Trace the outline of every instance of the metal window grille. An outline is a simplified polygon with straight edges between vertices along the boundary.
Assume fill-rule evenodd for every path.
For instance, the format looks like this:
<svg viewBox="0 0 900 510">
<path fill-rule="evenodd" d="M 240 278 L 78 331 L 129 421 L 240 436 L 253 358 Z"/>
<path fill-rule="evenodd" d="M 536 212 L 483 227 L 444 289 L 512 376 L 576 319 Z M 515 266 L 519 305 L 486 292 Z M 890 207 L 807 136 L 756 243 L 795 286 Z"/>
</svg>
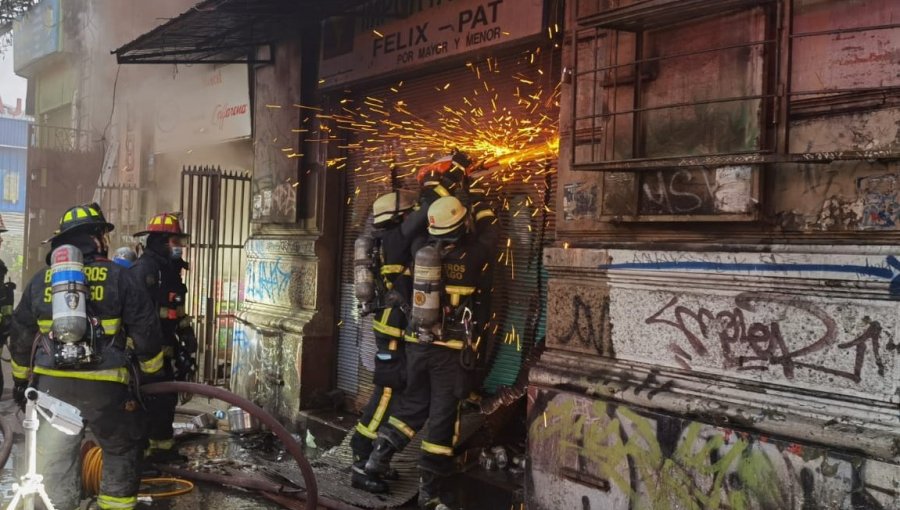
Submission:
<svg viewBox="0 0 900 510">
<path fill-rule="evenodd" d="M 701 4 L 712 3 L 691 1 L 681 3 L 654 1 L 634 2 L 629 6 L 597 13 L 580 5 L 576 8 L 589 25 L 574 30 L 575 75 L 573 97 L 575 117 L 573 163 L 576 169 L 614 170 L 669 166 L 673 160 L 681 158 L 715 159 L 718 163 L 746 163 L 748 156 L 766 154 L 773 149 L 767 121 L 775 103 L 775 81 L 770 77 L 775 65 L 774 10 L 764 2 L 723 2 L 730 5 L 728 12 L 691 21 L 682 17 Z M 706 74 L 726 69 L 732 62 L 744 65 L 744 73 L 731 73 L 727 82 Z M 723 23 L 722 19 L 740 26 L 732 31 L 704 31 L 704 24 Z M 666 136 L 692 127 L 688 143 L 678 136 Z"/>
<path fill-rule="evenodd" d="M 871 39 L 884 46 L 900 39 L 900 23 L 883 23 L 900 18 L 900 4 L 892 0 L 875 0 L 868 5 L 869 15 L 856 9 L 853 16 L 805 16 L 848 5 L 838 0 L 578 0 L 575 7 L 577 24 L 571 39 L 575 64 L 572 100 L 575 117 L 574 141 L 571 160 L 575 170 L 627 171 L 782 162 L 827 162 L 852 159 L 879 160 L 900 160 L 900 152 L 889 150 L 849 150 L 818 152 L 791 146 L 791 123 L 804 116 L 835 114 L 864 107 L 875 108 L 895 105 L 900 97 L 900 78 L 888 64 L 873 74 L 858 73 L 857 80 L 799 80 L 803 66 L 823 65 L 809 48 L 840 42 L 841 37 L 853 36 L 862 41 Z M 726 108 L 747 104 L 759 112 L 759 136 L 755 144 L 714 147 L 676 147 L 677 151 L 660 154 L 647 144 L 647 126 L 655 123 L 652 118 L 668 112 Z M 713 95 L 679 102 L 650 102 L 646 92 L 663 66 L 698 58 L 714 59 L 749 51 L 763 54 L 755 70 L 760 86 L 749 93 Z M 665 38 L 712 20 L 720 22 L 716 32 L 738 32 L 743 27 L 733 22 L 749 12 L 763 17 L 765 30 L 744 40 L 680 51 L 677 46 L 655 52 L 653 44 L 661 45 Z M 669 70 L 687 80 L 701 77 L 689 65 Z M 798 19 L 816 19 L 810 26 L 797 27 Z M 846 47 L 834 47 L 831 54 L 848 51 Z M 723 25 L 737 28 L 733 31 L 722 30 Z"/>
</svg>

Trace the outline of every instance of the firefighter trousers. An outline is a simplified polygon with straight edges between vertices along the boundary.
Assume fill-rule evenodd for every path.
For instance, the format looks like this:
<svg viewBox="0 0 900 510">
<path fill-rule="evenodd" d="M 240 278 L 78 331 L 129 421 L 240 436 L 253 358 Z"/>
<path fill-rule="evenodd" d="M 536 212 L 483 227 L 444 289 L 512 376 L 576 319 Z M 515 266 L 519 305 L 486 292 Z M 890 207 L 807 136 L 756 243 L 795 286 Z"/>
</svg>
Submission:
<svg viewBox="0 0 900 510">
<path fill-rule="evenodd" d="M 147 410 L 147 440 L 144 447 L 153 450 L 172 450 L 174 446 L 174 431 L 173 426 L 175 411 L 178 401 L 178 393 L 168 393 L 143 397 Z M 165 356 L 163 368 L 158 375 L 145 378 L 142 383 L 147 384 L 159 382 L 166 382 L 175 381 L 173 362 L 171 356 Z"/>
<path fill-rule="evenodd" d="M 461 378 L 465 377 L 465 372 L 460 365 L 460 351 L 446 347 L 414 343 L 406 343 L 407 372 L 407 387 L 397 404 L 397 409 L 381 427 L 380 432 L 398 451 L 403 449 L 427 421 L 429 425 L 422 442 L 422 450 L 419 467 L 442 477 L 453 473 L 454 448 L 458 440 L 460 400 L 457 389 Z"/>
<path fill-rule="evenodd" d="M 351 439 L 350 445 L 354 455 L 354 463 L 363 462 L 369 457 L 373 449 L 372 442 L 377 436 L 377 432 L 380 427 L 395 408 L 398 397 L 404 388 L 405 370 L 404 342 L 399 338 L 376 332 L 375 339 L 377 348 L 373 380 L 375 388 L 369 401 L 363 409 L 362 414 Z"/>
<path fill-rule="evenodd" d="M 141 448 L 144 415 L 135 404 L 127 407 L 137 410 L 129 411 L 125 406 L 134 399 L 127 385 L 111 382 L 93 381 L 62 377 L 38 376 L 33 386 L 80 409 L 85 428 L 91 432 L 102 450 L 102 467 L 99 496 L 97 502 L 99 509 L 132 509 L 136 506 L 140 477 Z M 37 439 L 37 472 L 42 475 L 45 488 L 54 506 L 60 510 L 74 509 L 80 504 L 82 487 L 81 448 L 84 433 L 72 436 L 55 429 L 41 416 Z"/>
</svg>

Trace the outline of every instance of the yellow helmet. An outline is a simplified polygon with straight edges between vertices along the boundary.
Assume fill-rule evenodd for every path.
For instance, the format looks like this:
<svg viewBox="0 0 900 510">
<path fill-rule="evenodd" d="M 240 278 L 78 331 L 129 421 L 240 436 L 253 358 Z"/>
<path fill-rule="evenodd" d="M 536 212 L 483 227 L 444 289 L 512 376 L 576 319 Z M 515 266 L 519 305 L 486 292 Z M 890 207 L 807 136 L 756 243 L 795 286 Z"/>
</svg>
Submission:
<svg viewBox="0 0 900 510">
<path fill-rule="evenodd" d="M 428 218 L 428 230 L 429 234 L 437 236 L 449 235 L 465 225 L 468 211 L 462 203 L 456 197 L 450 196 L 439 198 L 432 203 L 427 212 Z"/>
<path fill-rule="evenodd" d="M 373 204 L 374 225 L 378 226 L 389 221 L 396 219 L 400 213 L 411 210 L 415 206 L 416 200 L 416 193 L 408 190 L 396 190 L 378 197 Z"/>
</svg>

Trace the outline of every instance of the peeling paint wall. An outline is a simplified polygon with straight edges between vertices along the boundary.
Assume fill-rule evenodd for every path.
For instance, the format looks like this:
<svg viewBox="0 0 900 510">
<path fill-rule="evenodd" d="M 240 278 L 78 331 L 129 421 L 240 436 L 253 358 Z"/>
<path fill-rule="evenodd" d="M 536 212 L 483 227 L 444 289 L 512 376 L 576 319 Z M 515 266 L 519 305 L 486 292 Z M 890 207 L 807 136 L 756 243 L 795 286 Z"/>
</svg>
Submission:
<svg viewBox="0 0 900 510">
<path fill-rule="evenodd" d="M 897 508 L 900 503 L 900 372 L 897 368 L 900 266 L 893 247 L 781 246 L 774 252 L 719 246 L 702 251 L 560 248 L 545 249 L 545 264 L 549 271 L 547 351 L 530 375 L 529 426 L 530 483 L 532 508 L 727 509 Z"/>
<path fill-rule="evenodd" d="M 297 422 L 301 408 L 332 388 L 332 368 L 321 360 L 333 355 L 334 348 L 330 339 L 331 323 L 328 314 L 331 306 L 319 304 L 320 289 L 331 288 L 327 273 L 321 273 L 317 239 L 257 235 L 246 243 L 245 296 L 235 333 L 231 390 L 274 412 L 289 426 Z"/>
<path fill-rule="evenodd" d="M 889 0 L 796 0 L 781 2 L 672 1 L 586 0 L 567 3 L 567 28 L 573 32 L 563 50 L 563 64 L 574 73 L 562 84 L 557 246 L 543 251 L 548 272 L 547 349 L 529 377 L 529 509 L 900 509 L 900 271 L 900 76 L 897 72 L 900 3 Z M 770 95 L 753 114 L 698 116 L 713 111 L 688 102 L 704 98 L 709 85 L 734 88 L 727 105 L 743 93 Z M 639 131 L 627 122 L 610 121 L 619 111 L 646 122 Z M 701 44 L 734 36 L 748 46 Z M 735 147 L 753 148 L 758 141 L 761 153 L 724 154 Z M 639 51 L 654 56 L 636 67 L 629 59 Z M 630 151 L 641 142 L 661 153 Z M 673 41 L 665 48 L 652 47 L 655 39 Z M 642 155 L 667 155 L 669 159 L 640 159 Z M 665 138 L 647 136 L 661 128 Z M 704 13 L 695 21 L 685 13 Z"/>
<path fill-rule="evenodd" d="M 529 393 L 529 447 L 533 462 L 530 469 L 527 489 L 533 496 L 531 507 L 536 510 L 551 509 L 655 510 L 662 509 L 744 510 L 757 509 L 893 509 L 900 503 L 897 494 L 900 488 L 896 467 L 831 450 L 644 410 L 558 391 L 533 388 Z"/>
</svg>

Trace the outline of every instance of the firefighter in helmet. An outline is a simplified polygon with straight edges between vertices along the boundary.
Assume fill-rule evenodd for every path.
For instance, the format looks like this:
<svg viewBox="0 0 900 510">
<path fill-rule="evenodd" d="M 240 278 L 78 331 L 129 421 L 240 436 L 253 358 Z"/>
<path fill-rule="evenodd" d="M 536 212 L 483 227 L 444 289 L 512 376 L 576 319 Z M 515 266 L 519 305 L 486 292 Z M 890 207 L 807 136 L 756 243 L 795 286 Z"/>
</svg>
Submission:
<svg viewBox="0 0 900 510">
<path fill-rule="evenodd" d="M 374 235 L 362 235 L 355 246 L 356 283 L 357 295 L 363 313 L 374 312 L 373 327 L 376 345 L 375 369 L 373 379 L 375 391 L 365 407 L 351 439 L 353 459 L 351 483 L 353 487 L 375 493 L 387 492 L 388 487 L 384 480 L 395 478 L 393 470 L 375 476 L 365 473 L 365 463 L 372 451 L 372 443 L 383 420 L 388 416 L 405 384 L 405 358 L 402 334 L 406 324 L 412 285 L 411 269 L 412 255 L 411 246 L 426 235 L 426 210 L 418 206 L 416 193 L 401 189 L 379 196 L 373 204 L 373 217 Z"/>
<path fill-rule="evenodd" d="M 405 334 L 407 363 L 407 387 L 395 410 L 380 428 L 364 470 L 374 477 L 389 471 L 392 456 L 407 445 L 418 430 L 428 421 L 428 431 L 421 444 L 419 507 L 427 509 L 447 509 L 440 497 L 440 482 L 454 470 L 454 450 L 458 436 L 460 401 L 467 398 L 476 383 L 475 371 L 483 335 L 487 334 L 488 309 L 484 303 L 491 289 L 484 283 L 490 281 L 491 253 L 471 227 L 472 221 L 469 210 L 457 197 L 447 196 L 434 201 L 427 210 L 429 242 L 416 253 L 411 314 Z"/>
<path fill-rule="evenodd" d="M 14 283 L 10 281 L 3 283 L 6 279 L 8 271 L 7 267 L 4 262 L 0 259 L 0 352 L 6 343 L 9 337 L 14 301 L 14 292 L 16 287 Z M 0 368 L 0 394 L 2 394 L 4 386 L 2 368 Z M 1 216 L 0 218 L 0 234 L 7 232 Z M 2 237 L 0 237 L 0 246 L 2 246 Z"/>
<path fill-rule="evenodd" d="M 143 252 L 130 270 L 138 281 L 142 284 L 157 307 L 162 333 L 161 341 L 165 359 L 163 370 L 159 376 L 146 382 L 156 382 L 177 380 L 187 381 L 192 379 L 196 371 L 197 340 L 190 321 L 185 312 L 185 301 L 187 290 L 182 278 L 182 271 L 188 269 L 188 265 L 183 259 L 183 240 L 189 236 L 182 231 L 178 214 L 162 213 L 151 218 L 147 229 L 133 235 L 138 236 L 147 235 Z M 175 393 L 147 397 L 148 417 L 148 442 L 144 457 L 150 462 L 164 462 L 182 461 L 186 459 L 175 450 L 173 424 L 178 397 Z"/>
<path fill-rule="evenodd" d="M 101 509 L 133 509 L 137 504 L 144 414 L 133 395 L 134 370 L 139 370 L 145 375 L 153 375 L 162 368 L 159 325 L 153 305 L 129 272 L 107 259 L 108 233 L 114 229 L 96 203 L 69 208 L 62 217 L 57 231 L 49 240 L 53 250 L 47 257 L 49 267 L 38 272 L 27 284 L 14 314 L 10 347 L 15 385 L 14 398 L 24 408 L 26 388 L 30 385 L 78 408 L 86 425 L 92 432 L 103 451 L 103 462 L 97 506 Z M 80 450 L 83 434 L 72 436 L 60 432 L 42 417 L 37 439 L 37 472 L 43 475 L 46 491 L 57 508 L 75 508 L 81 501 Z M 78 259 L 83 260 L 83 271 L 76 270 Z"/>
</svg>

